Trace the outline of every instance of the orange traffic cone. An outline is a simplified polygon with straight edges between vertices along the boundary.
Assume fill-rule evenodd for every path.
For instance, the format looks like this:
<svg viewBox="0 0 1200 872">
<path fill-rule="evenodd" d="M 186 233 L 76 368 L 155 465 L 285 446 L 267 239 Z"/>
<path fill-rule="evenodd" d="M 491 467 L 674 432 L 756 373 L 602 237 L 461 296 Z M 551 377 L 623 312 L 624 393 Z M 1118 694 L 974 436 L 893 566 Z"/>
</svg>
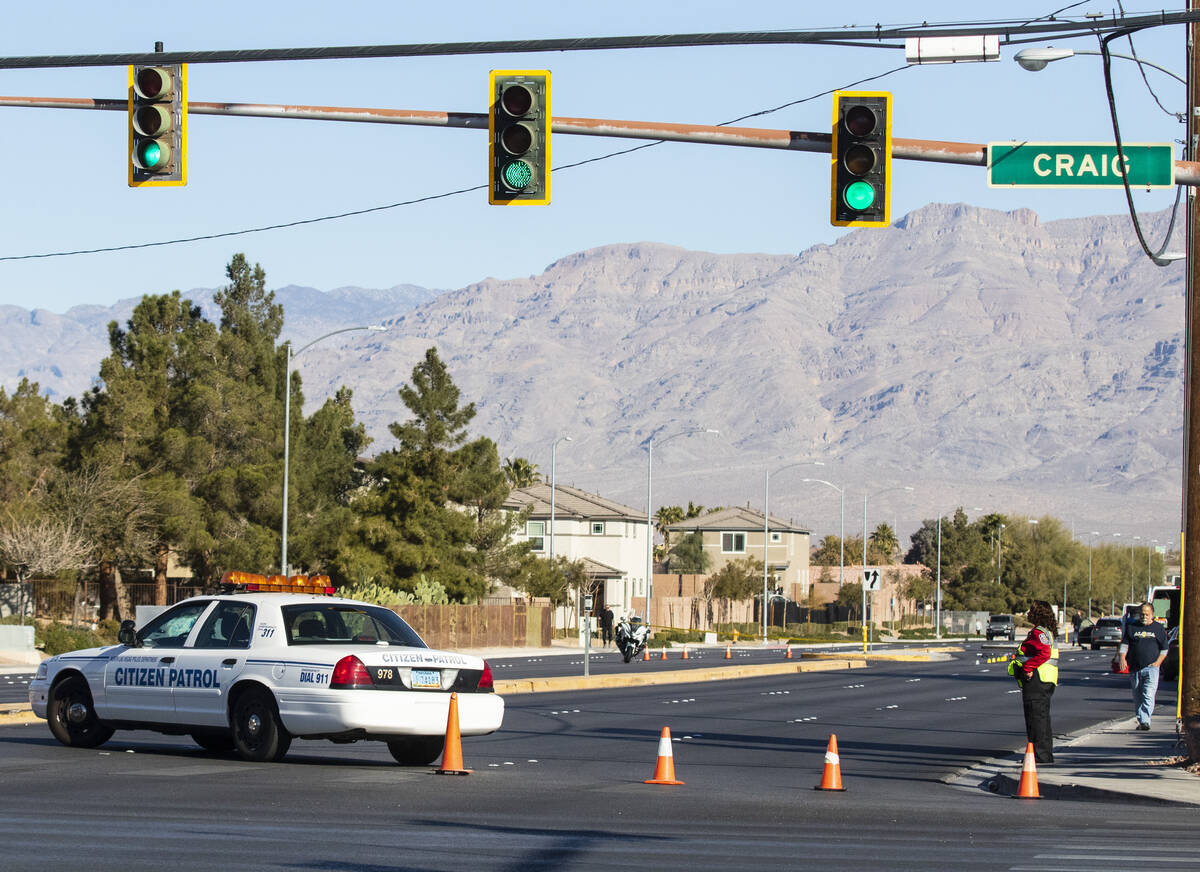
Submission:
<svg viewBox="0 0 1200 872">
<path fill-rule="evenodd" d="M 643 648 L 643 661 L 649 661 L 650 657 L 648 649 Z"/>
<path fill-rule="evenodd" d="M 689 659 L 688 651 L 686 645 L 684 645 L 682 653 L 682 657 L 681 659 L 685 660 Z"/>
<path fill-rule="evenodd" d="M 661 655 L 660 660 L 666 660 L 668 659 L 666 650 L 665 645 L 661 650 Z"/>
<path fill-rule="evenodd" d="M 450 699 L 444 748 L 441 766 L 434 773 L 441 775 L 467 775 L 472 771 L 463 767 L 459 721 L 457 693 L 452 693 Z"/>
<path fill-rule="evenodd" d="M 825 755 L 824 768 L 821 783 L 813 788 L 818 790 L 841 791 L 846 790 L 842 786 L 840 768 L 840 759 L 837 745 L 836 734 L 831 734 Z"/>
<path fill-rule="evenodd" d="M 655 774 L 653 778 L 643 782 L 648 784 L 681 785 L 685 783 L 675 778 L 671 737 L 669 727 L 664 726 L 661 733 Z"/>
<path fill-rule="evenodd" d="M 1040 798 L 1037 781 L 1035 755 L 1033 743 L 1029 741 L 1025 752 L 1023 768 L 1018 791 L 1015 798 Z"/>
<path fill-rule="evenodd" d="M 731 645 L 727 644 L 726 653 L 725 651 L 724 659 L 732 659 Z"/>
<path fill-rule="evenodd" d="M 785 651 L 785 659 L 793 659 L 793 657 L 790 645 L 787 645 Z"/>
</svg>

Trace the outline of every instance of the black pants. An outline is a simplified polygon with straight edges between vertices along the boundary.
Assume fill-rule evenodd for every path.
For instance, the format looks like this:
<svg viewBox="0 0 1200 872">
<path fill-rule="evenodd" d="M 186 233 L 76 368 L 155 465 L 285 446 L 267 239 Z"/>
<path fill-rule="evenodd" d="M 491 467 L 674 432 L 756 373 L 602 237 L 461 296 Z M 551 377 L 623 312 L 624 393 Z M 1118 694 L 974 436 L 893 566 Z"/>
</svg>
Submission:
<svg viewBox="0 0 1200 872">
<path fill-rule="evenodd" d="M 601 624 L 602 643 L 606 645 L 612 641 L 613 635 L 613 631 L 611 625 Z"/>
<path fill-rule="evenodd" d="M 1022 697 L 1027 736 L 1027 740 L 1033 743 L 1036 763 L 1053 763 L 1052 741 L 1053 737 L 1050 709 L 1051 698 L 1055 689 L 1055 685 L 1043 682 L 1036 673 L 1022 685 Z"/>
</svg>

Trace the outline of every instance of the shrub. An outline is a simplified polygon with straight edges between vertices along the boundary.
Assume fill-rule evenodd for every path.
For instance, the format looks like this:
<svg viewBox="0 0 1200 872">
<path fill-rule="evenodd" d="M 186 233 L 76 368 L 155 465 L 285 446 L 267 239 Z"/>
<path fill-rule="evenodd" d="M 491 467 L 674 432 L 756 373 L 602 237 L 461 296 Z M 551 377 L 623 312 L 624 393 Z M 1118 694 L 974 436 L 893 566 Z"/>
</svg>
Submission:
<svg viewBox="0 0 1200 872">
<path fill-rule="evenodd" d="M 116 643 L 116 634 L 120 623 L 109 620 L 102 622 L 94 631 L 90 626 L 72 626 L 56 623 L 50 623 L 35 630 L 35 645 L 51 656 L 76 650 L 114 644 Z"/>
</svg>

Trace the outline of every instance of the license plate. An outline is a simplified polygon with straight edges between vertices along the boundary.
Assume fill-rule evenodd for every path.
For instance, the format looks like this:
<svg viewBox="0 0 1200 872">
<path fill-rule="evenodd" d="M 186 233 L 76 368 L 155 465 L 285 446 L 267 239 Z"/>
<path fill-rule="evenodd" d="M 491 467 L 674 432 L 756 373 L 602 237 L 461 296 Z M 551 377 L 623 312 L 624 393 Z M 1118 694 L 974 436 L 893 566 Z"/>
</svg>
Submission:
<svg viewBox="0 0 1200 872">
<path fill-rule="evenodd" d="M 413 669 L 411 673 L 411 684 L 413 688 L 427 688 L 440 689 L 441 683 L 441 675 L 440 670 L 429 670 Z"/>
</svg>

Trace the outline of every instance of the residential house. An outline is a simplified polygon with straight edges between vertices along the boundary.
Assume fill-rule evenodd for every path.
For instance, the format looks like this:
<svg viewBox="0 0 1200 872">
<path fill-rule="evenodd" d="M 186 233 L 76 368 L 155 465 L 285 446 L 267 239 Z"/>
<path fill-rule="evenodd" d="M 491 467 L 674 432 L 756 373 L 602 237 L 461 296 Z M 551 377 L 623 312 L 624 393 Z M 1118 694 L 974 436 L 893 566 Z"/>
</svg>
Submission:
<svg viewBox="0 0 1200 872">
<path fill-rule="evenodd" d="M 748 507 L 732 507 L 680 522 L 669 527 L 674 542 L 684 535 L 698 532 L 702 535 L 704 552 L 710 556 L 709 573 L 715 572 L 731 561 L 752 557 L 762 561 L 764 557 L 764 514 Z M 775 589 L 781 589 L 786 593 L 796 590 L 801 596 L 806 595 L 810 584 L 809 556 L 811 531 L 772 516 L 766 528 L 766 563 Z"/>
<path fill-rule="evenodd" d="M 517 541 L 531 540 L 533 553 L 546 557 L 561 556 L 573 561 L 582 560 L 592 581 L 595 614 L 607 606 L 618 616 L 630 612 L 632 597 L 646 595 L 647 545 L 648 527 L 646 513 L 574 487 L 559 484 L 555 487 L 553 525 L 551 525 L 551 487 L 543 482 L 512 491 L 503 508 L 516 512 L 529 508 L 530 513 L 524 529 L 516 534 Z"/>
</svg>

